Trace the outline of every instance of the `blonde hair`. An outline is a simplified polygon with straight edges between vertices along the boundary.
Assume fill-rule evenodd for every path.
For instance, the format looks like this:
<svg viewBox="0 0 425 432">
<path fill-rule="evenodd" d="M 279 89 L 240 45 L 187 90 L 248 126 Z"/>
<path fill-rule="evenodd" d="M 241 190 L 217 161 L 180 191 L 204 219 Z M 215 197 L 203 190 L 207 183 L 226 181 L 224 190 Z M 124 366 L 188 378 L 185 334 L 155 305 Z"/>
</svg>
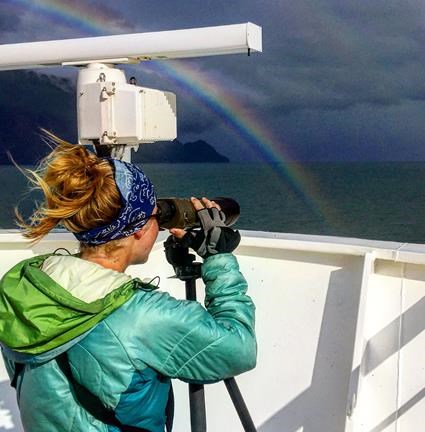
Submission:
<svg viewBox="0 0 425 432">
<path fill-rule="evenodd" d="M 29 222 L 24 221 L 16 208 L 15 211 L 18 225 L 23 229 L 23 235 L 35 242 L 39 240 L 60 224 L 73 233 L 83 231 L 110 223 L 118 215 L 121 205 L 120 195 L 115 184 L 113 170 L 110 164 L 107 160 L 99 158 L 83 146 L 71 144 L 44 130 L 45 138 L 52 146 L 53 150 L 43 159 L 35 170 L 22 170 L 35 189 L 41 189 L 44 195 L 44 201 L 36 209 L 30 217 Z"/>
</svg>

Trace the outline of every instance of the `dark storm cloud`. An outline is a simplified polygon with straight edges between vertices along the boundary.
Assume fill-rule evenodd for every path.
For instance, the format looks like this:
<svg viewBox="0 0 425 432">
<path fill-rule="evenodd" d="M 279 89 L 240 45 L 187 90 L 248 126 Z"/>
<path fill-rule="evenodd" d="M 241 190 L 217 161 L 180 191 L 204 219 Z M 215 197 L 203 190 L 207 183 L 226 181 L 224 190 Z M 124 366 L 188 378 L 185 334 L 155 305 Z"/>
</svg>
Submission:
<svg viewBox="0 0 425 432">
<path fill-rule="evenodd" d="M 424 8 L 421 4 L 410 2 L 377 1 L 373 2 L 329 1 L 323 2 L 309 2 L 309 11 L 295 7 L 285 21 L 281 42 L 281 60 L 259 67 L 258 74 L 271 77 L 265 83 L 281 97 L 272 101 L 274 107 L 281 107 L 286 110 L 305 108 L 342 109 L 358 104 L 385 105 L 399 104 L 406 99 L 423 99 L 425 95 L 425 87 L 421 78 L 424 62 L 422 44 L 424 25 L 420 18 Z M 272 75 L 270 69 L 276 71 Z"/>
<path fill-rule="evenodd" d="M 250 56 L 227 56 L 199 59 L 198 63 L 205 74 L 215 71 L 221 72 L 220 87 L 236 98 L 253 113 L 253 118 L 282 141 L 288 152 L 301 159 L 360 159 L 369 157 L 387 159 L 424 157 L 425 153 L 418 151 L 422 141 L 423 129 L 420 122 L 410 120 L 421 118 L 425 99 L 425 81 L 423 75 L 425 60 L 423 53 L 425 34 L 425 4 L 420 1 L 401 2 L 390 0 L 377 0 L 372 2 L 353 0 L 300 0 L 296 2 L 288 1 L 255 2 L 236 1 L 224 7 L 223 2 L 206 2 L 199 11 L 188 12 L 189 2 L 165 3 L 172 16 L 166 14 L 157 21 L 154 30 L 181 27 L 251 21 L 263 26 L 263 53 Z M 195 110 L 190 120 L 184 120 L 182 131 L 199 121 L 199 130 L 207 134 L 213 132 L 215 122 L 202 120 L 209 112 Z M 403 125 L 409 125 L 408 133 Z"/>
<path fill-rule="evenodd" d="M 35 0 L 22 2 L 11 0 L 1 0 L 0 7 L 0 43 L 15 43 L 57 39 L 133 32 L 135 27 L 134 21 L 127 19 L 116 6 L 116 3 L 100 2 L 96 0 L 60 0 L 56 2 L 45 2 Z M 7 37 L 1 34 L 2 21 L 10 28 Z"/>
<path fill-rule="evenodd" d="M 179 109 L 179 129 L 186 134 L 201 135 L 213 127 L 215 126 L 212 119 L 208 112 L 200 112 L 199 107 L 195 104 L 184 103 L 184 106 Z"/>
<path fill-rule="evenodd" d="M 253 57 L 252 61 L 220 57 L 198 61 L 207 68 L 213 67 L 229 77 L 229 81 L 240 82 L 240 91 L 260 101 L 274 110 L 278 109 L 283 112 L 307 108 L 312 109 L 342 109 L 359 104 L 388 105 L 397 104 L 405 99 L 420 100 L 425 99 L 425 85 L 422 76 L 425 59 L 423 55 L 423 45 L 425 41 L 424 4 L 419 1 L 376 0 L 372 2 L 353 0 L 326 0 L 272 1 L 265 3 L 258 0 L 247 1 L 236 0 L 230 4 L 223 0 L 199 2 L 195 8 L 192 0 L 151 2 L 147 3 L 136 0 L 123 1 L 118 9 L 115 2 L 92 0 L 83 4 L 88 11 L 103 5 L 99 11 L 105 23 L 105 32 L 160 30 L 251 21 L 263 26 L 264 53 Z M 48 32 L 55 37 L 53 28 L 35 30 L 35 17 L 28 16 L 25 21 L 26 29 L 21 28 L 20 32 L 28 31 L 35 35 Z M 16 28 L 19 24 L 19 17 L 0 14 L 0 28 Z M 78 10 L 82 0 L 72 0 Z M 72 38 L 72 29 L 68 29 Z"/>
<path fill-rule="evenodd" d="M 0 3 L 0 37 L 7 32 L 12 32 L 16 31 L 19 27 L 21 20 L 20 16 L 16 10 L 9 5 L 5 3 Z"/>
<path fill-rule="evenodd" d="M 196 59 L 200 72 L 209 77 L 215 73 L 213 81 L 223 94 L 238 100 L 266 130 L 270 131 L 276 136 L 285 135 L 285 145 L 290 147 L 289 153 L 327 158 L 345 151 L 335 144 L 333 137 L 338 136 L 354 158 L 356 153 L 367 155 L 367 145 L 372 146 L 378 129 L 382 140 L 405 142 L 409 148 L 417 148 L 423 132 L 419 122 L 409 122 L 410 118 L 421 119 L 425 94 L 423 47 L 425 43 L 425 3 L 421 0 L 410 0 L 403 2 L 396 0 L 271 0 L 266 2 L 259 0 L 210 0 L 195 3 L 191 0 L 164 0 L 160 2 L 122 1 L 118 7 L 115 0 L 93 0 L 83 3 L 103 9 L 106 24 L 110 18 L 110 26 L 105 25 L 105 33 L 154 31 L 226 24 L 251 21 L 263 27 L 263 53 L 250 56 L 224 56 Z M 178 98 L 180 133 L 192 136 L 217 133 L 230 127 L 198 98 L 164 75 L 152 73 L 145 85 L 174 91 Z M 76 30 L 65 26 L 46 26 L 43 16 L 26 14 L 23 20 L 12 16 L 8 21 L 0 14 L 0 38 L 4 29 L 15 30 L 16 40 L 49 39 L 60 37 L 77 37 Z M 353 138 L 360 122 L 365 135 L 361 140 Z M 411 125 L 408 134 L 403 128 L 403 124 Z M 394 119 L 390 128 L 386 118 Z M 369 154 L 379 154 L 379 150 L 374 149 Z M 143 64 L 138 69 L 143 75 Z"/>
<path fill-rule="evenodd" d="M 360 104 L 385 105 L 400 104 L 404 99 L 421 100 L 425 99 L 425 85 L 422 77 L 425 59 L 423 55 L 424 29 L 423 14 L 425 7 L 419 2 L 376 1 L 372 2 L 344 1 L 305 1 L 271 3 L 265 12 L 263 7 L 257 23 L 263 24 L 263 54 L 254 56 L 250 63 L 221 58 L 211 59 L 209 65 L 218 69 L 225 67 L 228 74 L 238 80 L 242 77 L 244 84 L 255 95 L 261 94 L 263 100 L 271 109 L 286 112 L 302 109 L 343 109 Z M 254 12 L 251 19 L 255 21 Z"/>
</svg>

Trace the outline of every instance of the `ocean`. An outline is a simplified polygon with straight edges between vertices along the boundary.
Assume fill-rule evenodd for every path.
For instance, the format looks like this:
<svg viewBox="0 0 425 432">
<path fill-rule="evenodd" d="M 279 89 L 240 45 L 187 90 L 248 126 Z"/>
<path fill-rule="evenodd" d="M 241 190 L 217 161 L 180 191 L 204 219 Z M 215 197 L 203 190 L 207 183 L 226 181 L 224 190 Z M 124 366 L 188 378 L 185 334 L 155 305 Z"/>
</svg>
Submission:
<svg viewBox="0 0 425 432">
<path fill-rule="evenodd" d="M 425 243 L 425 194 L 422 188 L 425 184 L 425 162 L 357 162 L 345 163 L 318 163 L 279 165 L 255 164 L 146 164 L 142 167 L 156 186 L 158 197 L 172 196 L 176 197 L 205 196 L 209 197 L 226 196 L 236 199 L 241 206 L 241 216 L 236 226 L 241 229 L 280 232 L 338 236 L 417 243 Z M 0 210 L 0 228 L 14 228 L 13 209 L 17 204 L 24 215 L 29 215 L 40 195 L 34 192 L 28 193 L 27 181 L 14 166 L 0 166 L 0 179 L 2 203 Z"/>
</svg>

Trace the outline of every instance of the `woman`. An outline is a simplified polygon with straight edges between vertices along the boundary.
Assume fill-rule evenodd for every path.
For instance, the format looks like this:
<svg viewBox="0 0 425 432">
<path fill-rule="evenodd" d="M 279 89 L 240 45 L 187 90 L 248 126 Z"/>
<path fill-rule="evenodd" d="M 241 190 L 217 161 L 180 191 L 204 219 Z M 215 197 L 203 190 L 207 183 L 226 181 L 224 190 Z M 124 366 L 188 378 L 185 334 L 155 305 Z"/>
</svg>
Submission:
<svg viewBox="0 0 425 432">
<path fill-rule="evenodd" d="M 127 266 L 146 262 L 158 233 L 156 198 L 152 184 L 140 169 L 128 163 L 98 157 L 81 146 L 57 140 L 55 148 L 32 175 L 34 181 L 43 191 L 45 200 L 34 213 L 29 224 L 21 220 L 25 237 L 37 241 L 60 223 L 80 241 L 80 254 L 73 256 L 51 254 L 32 258 L 18 264 L 7 273 L 0 282 L 0 341 L 8 372 L 16 389 L 24 429 L 33 432 L 141 431 L 164 432 L 171 377 L 201 383 L 213 382 L 254 368 L 256 356 L 254 325 L 254 305 L 246 293 L 247 285 L 231 252 L 238 243 L 238 233 L 223 226 L 221 213 L 213 201 L 191 199 L 204 228 L 197 233 L 172 228 L 173 240 L 195 248 L 205 259 L 202 266 L 202 276 L 206 286 L 205 310 L 199 303 L 176 299 L 125 274 Z"/>
</svg>

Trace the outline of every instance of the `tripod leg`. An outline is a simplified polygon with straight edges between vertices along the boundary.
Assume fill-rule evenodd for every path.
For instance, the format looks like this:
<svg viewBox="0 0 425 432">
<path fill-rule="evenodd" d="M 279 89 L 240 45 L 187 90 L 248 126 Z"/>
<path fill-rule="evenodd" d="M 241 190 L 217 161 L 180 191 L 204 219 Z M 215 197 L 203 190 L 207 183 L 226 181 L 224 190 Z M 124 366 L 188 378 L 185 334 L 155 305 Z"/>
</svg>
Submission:
<svg viewBox="0 0 425 432">
<path fill-rule="evenodd" d="M 186 298 L 187 300 L 196 301 L 196 283 L 195 279 L 185 280 Z"/>
<path fill-rule="evenodd" d="M 206 432 L 206 414 L 205 403 L 204 386 L 199 384 L 189 384 L 189 396 L 190 408 L 191 430 L 193 432 Z M 196 282 L 194 278 L 185 281 L 186 291 L 186 298 L 189 300 L 196 301 Z"/>
<path fill-rule="evenodd" d="M 204 386 L 196 384 L 189 384 L 189 395 L 190 409 L 191 431 L 194 432 L 206 432 L 207 429 L 206 424 L 206 412 L 205 405 Z"/>
<path fill-rule="evenodd" d="M 224 380 L 224 382 L 231 398 L 239 417 L 244 428 L 245 432 L 256 432 L 256 428 L 251 417 L 237 384 L 235 378 L 229 378 Z"/>
</svg>

